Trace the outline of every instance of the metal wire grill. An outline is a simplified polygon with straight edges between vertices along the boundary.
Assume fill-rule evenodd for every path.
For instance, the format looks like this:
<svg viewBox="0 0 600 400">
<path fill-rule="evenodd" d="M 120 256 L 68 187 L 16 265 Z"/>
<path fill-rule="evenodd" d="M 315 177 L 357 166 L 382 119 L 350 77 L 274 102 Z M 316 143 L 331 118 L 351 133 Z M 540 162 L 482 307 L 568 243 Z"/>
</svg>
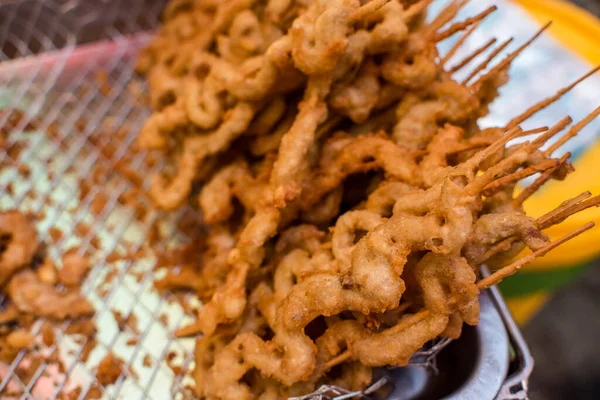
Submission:
<svg viewBox="0 0 600 400">
<path fill-rule="evenodd" d="M 56 344 L 43 352 L 46 357 L 53 353 L 60 358 L 65 371 L 58 371 L 58 366 L 44 360 L 37 363 L 28 354 L 20 353 L 10 365 L 0 365 L 0 391 L 2 398 L 41 399 L 64 398 L 78 386 L 82 390 L 72 398 L 84 399 L 96 384 L 95 367 L 108 351 L 125 361 L 123 373 L 115 383 L 104 389 L 104 398 L 138 398 L 161 399 L 186 396 L 187 373 L 192 366 L 193 341 L 175 341 L 171 332 L 186 321 L 184 310 L 170 299 L 159 297 L 152 287 L 155 253 L 143 250 L 146 237 L 158 216 L 151 212 L 141 221 L 131 208 L 122 205 L 121 196 L 134 186 L 130 177 L 113 167 L 127 156 L 134 169 L 143 167 L 144 155 L 129 156 L 126 152 L 149 113 L 137 96 L 125 87 L 135 82 L 140 91 L 146 87 L 134 74 L 135 56 L 148 37 L 144 30 L 156 25 L 163 2 L 93 1 L 44 1 L 26 0 L 0 4 L 0 126 L 7 135 L 0 157 L 3 167 L 0 173 L 0 208 L 14 208 L 39 216 L 38 229 L 42 240 L 52 243 L 51 226 L 60 229 L 62 237 L 49 246 L 49 256 L 59 265 L 60 256 L 70 248 L 91 255 L 94 267 L 82 289 L 96 308 L 97 344 L 86 363 L 80 361 L 87 339 L 69 333 L 69 322 L 55 330 Z M 196 218 L 187 209 L 169 219 L 161 215 L 162 228 L 175 241 L 189 240 L 176 229 L 181 218 Z M 133 314 L 137 321 L 133 327 L 126 326 L 120 331 L 112 311 L 118 311 L 125 316 Z M 116 252 L 142 254 L 134 260 L 109 261 L 108 256 Z M 107 174 L 91 179 L 100 166 Z M 31 333 L 38 334 L 42 321 L 37 321 Z M 126 344 L 134 337 L 137 345 Z M 110 134 L 112 130 L 120 130 L 120 135 Z M 81 225 L 88 227 L 82 235 Z M 107 274 L 115 275 L 107 282 Z"/>
</svg>

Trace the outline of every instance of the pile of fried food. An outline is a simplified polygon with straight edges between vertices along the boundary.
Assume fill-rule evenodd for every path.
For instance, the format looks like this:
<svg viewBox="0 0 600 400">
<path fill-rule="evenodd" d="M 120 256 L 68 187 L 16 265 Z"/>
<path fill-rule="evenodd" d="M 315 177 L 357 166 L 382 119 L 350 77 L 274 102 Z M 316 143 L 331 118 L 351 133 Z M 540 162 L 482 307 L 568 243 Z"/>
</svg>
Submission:
<svg viewBox="0 0 600 400">
<path fill-rule="evenodd" d="M 458 338 L 463 324 L 476 325 L 479 319 L 478 293 L 517 271 L 521 267 L 594 225 L 590 223 L 558 240 L 550 241 L 543 230 L 600 201 L 585 192 L 536 220 L 525 215 L 521 204 L 549 179 L 563 180 L 572 170 L 568 155 L 553 157 L 557 149 L 600 113 L 600 108 L 562 134 L 571 121 L 567 116 L 552 126 L 523 131 L 518 125 L 568 91 L 583 78 L 500 127 L 481 129 L 476 125 L 507 80 L 510 64 L 541 32 L 497 63 L 492 61 L 511 41 L 503 42 L 460 83 L 452 77 L 494 44 L 493 40 L 451 68 L 450 64 L 460 46 L 494 7 L 461 22 L 451 22 L 467 1 L 453 1 L 438 14 L 425 19 L 430 0 L 172 0 L 164 13 L 164 25 L 141 57 L 138 68 L 148 78 L 154 112 L 139 134 L 139 146 L 162 153 L 167 165 L 153 179 L 150 194 L 157 207 L 173 211 L 189 201 L 201 210 L 210 231 L 203 249 L 203 265 L 184 265 L 155 283 L 161 290 L 192 289 L 206 302 L 194 323 L 177 331 L 178 336 L 202 335 L 197 339 L 194 377 L 198 397 L 216 399 L 274 399 L 307 394 L 324 382 L 356 390 L 370 384 L 372 367 L 405 365 L 416 350 L 438 337 Z M 438 54 L 437 43 L 458 33 L 463 35 L 447 55 Z M 498 269 L 491 276 L 479 279 L 479 266 L 485 263 Z M 532 175 L 533 183 L 517 194 L 516 183 Z M 511 260 L 527 247 L 532 252 L 516 261 Z"/>
<path fill-rule="evenodd" d="M 56 322 L 92 316 L 96 310 L 80 291 L 80 286 L 86 277 L 90 267 L 87 257 L 74 251 L 66 252 L 62 258 L 62 268 L 57 269 L 46 254 L 45 246 L 39 241 L 34 219 L 30 216 L 14 210 L 0 212 L 0 286 L 8 300 L 0 314 L 0 361 L 11 363 L 20 350 L 33 348 L 34 337 L 29 333 L 34 323 L 39 319 Z"/>
</svg>

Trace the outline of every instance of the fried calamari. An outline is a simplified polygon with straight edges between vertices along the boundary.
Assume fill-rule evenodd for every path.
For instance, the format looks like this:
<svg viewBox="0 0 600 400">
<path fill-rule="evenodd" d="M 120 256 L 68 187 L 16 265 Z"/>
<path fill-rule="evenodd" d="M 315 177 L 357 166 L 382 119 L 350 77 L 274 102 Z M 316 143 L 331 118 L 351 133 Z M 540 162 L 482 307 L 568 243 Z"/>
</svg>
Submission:
<svg viewBox="0 0 600 400">
<path fill-rule="evenodd" d="M 466 1 L 453 1 L 428 23 L 425 17 L 430 0 L 412 1 L 386 0 L 284 0 L 172 1 L 165 11 L 165 24 L 139 60 L 139 70 L 148 76 L 154 112 L 141 131 L 137 144 L 163 154 L 168 166 L 153 179 L 150 195 L 158 207 L 171 211 L 189 201 L 202 212 L 210 231 L 200 261 L 171 269 L 156 285 L 160 290 L 191 289 L 206 301 L 195 322 L 175 332 L 179 337 L 204 333 L 196 342 L 195 388 L 198 397 L 216 399 L 274 399 L 305 394 L 324 382 L 359 390 L 371 382 L 371 367 L 407 364 L 417 349 L 439 337 L 459 338 L 464 323 L 475 325 L 479 320 L 479 292 L 592 226 L 588 225 L 554 242 L 542 231 L 587 207 L 598 206 L 600 199 L 582 196 L 566 202 L 548 215 L 534 221 L 523 213 L 522 203 L 549 179 L 564 180 L 572 170 L 567 156 L 554 157 L 555 151 L 600 113 L 598 109 L 556 140 L 556 136 L 572 122 L 568 117 L 551 126 L 524 131 L 518 125 L 571 89 L 597 69 L 500 127 L 480 129 L 477 123 L 506 82 L 510 65 L 546 28 L 494 66 L 487 68 L 511 40 L 503 42 L 460 83 L 452 75 L 469 67 L 477 56 L 497 43 L 496 37 L 452 66 L 447 66 L 461 45 L 495 6 L 463 21 L 451 23 Z M 438 52 L 437 43 L 465 29 L 464 37 L 442 58 Z M 488 278 L 478 279 L 482 262 L 502 267 Z M 518 195 L 515 190 L 518 182 L 537 173 L 541 177 Z M 512 262 L 524 247 L 532 254 Z"/>
</svg>

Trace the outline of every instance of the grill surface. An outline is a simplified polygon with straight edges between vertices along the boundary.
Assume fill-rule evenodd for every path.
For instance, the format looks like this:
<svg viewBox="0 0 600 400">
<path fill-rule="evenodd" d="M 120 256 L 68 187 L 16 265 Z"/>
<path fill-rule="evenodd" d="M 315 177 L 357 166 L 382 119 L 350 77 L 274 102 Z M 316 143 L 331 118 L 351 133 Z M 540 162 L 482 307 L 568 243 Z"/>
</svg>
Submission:
<svg viewBox="0 0 600 400">
<path fill-rule="evenodd" d="M 199 218 L 190 208 L 168 216 L 151 212 L 141 221 L 130 207 L 121 204 L 119 197 L 135 186 L 130 176 L 117 167 L 149 114 L 136 90 L 145 90 L 145 84 L 134 72 L 136 53 L 150 38 L 149 30 L 156 26 L 164 1 L 58 0 L 11 0 L 0 3 L 0 128 L 8 133 L 6 150 L 0 150 L 0 209 L 15 208 L 38 215 L 40 238 L 50 243 L 49 254 L 56 262 L 67 249 L 77 247 L 80 252 L 89 252 L 94 267 L 81 290 L 96 307 L 97 345 L 86 364 L 79 359 L 86 343 L 75 335 L 67 334 L 68 322 L 56 330 L 56 345 L 43 351 L 47 353 L 59 352 L 66 371 L 59 373 L 57 364 L 42 362 L 25 380 L 19 370 L 30 366 L 31 360 L 21 353 L 11 365 L 0 365 L 0 395 L 4 400 L 13 391 L 21 393 L 16 399 L 56 399 L 78 386 L 82 389 L 78 399 L 83 399 L 95 381 L 95 367 L 108 351 L 125 360 L 126 366 L 116 383 L 105 390 L 105 398 L 146 399 L 193 398 L 186 388 L 193 363 L 193 339 L 175 340 L 170 332 L 189 321 L 182 307 L 171 298 L 159 297 L 152 285 L 157 254 L 143 245 L 155 222 L 160 218 L 161 229 L 170 240 L 160 245 L 164 248 L 190 239 L 178 228 L 180 223 Z M 113 310 L 137 316 L 137 330 L 126 327 L 121 333 L 113 316 Z M 513 114 L 516 104 L 508 100 L 494 107 L 496 111 L 488 122 L 493 123 Z M 562 80 L 558 75 L 553 85 L 559 86 L 587 66 L 575 66 Z M 517 101 L 529 103 L 548 94 L 545 87 L 543 95 L 533 91 Z M 135 259 L 112 261 L 110 255 L 115 253 L 138 253 Z M 143 154 L 127 160 L 136 170 L 145 168 Z M 590 100 L 590 95 L 570 97 L 572 109 Z M 51 226 L 63 231 L 62 240 L 52 241 Z M 100 178 L 90 179 L 99 167 L 108 172 Z M 83 224 L 92 228 L 82 236 L 79 227 Z M 23 110 L 23 118 L 14 118 L 14 110 Z M 131 338 L 137 338 L 137 346 L 126 345 Z M 151 367 L 143 366 L 146 357 L 151 359 Z M 33 334 L 39 331 L 40 321 L 34 327 Z M 571 115 L 577 119 L 582 107 Z M 115 275 L 107 285 L 107 275 Z M 27 175 L 22 164 L 31 171 Z"/>
</svg>

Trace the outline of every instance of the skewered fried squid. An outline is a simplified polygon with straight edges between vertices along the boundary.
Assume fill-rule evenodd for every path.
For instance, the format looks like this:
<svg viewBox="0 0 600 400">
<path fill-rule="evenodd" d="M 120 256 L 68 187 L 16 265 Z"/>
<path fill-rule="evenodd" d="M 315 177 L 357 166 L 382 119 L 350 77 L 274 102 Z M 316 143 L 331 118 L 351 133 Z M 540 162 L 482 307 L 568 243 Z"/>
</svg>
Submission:
<svg viewBox="0 0 600 400">
<path fill-rule="evenodd" d="M 587 225 L 554 242 L 542 230 L 600 201 L 585 193 L 535 221 L 524 214 L 522 203 L 549 179 L 565 179 L 572 170 L 567 155 L 554 156 L 555 151 L 600 113 L 600 108 L 559 136 L 572 120 L 566 117 L 553 126 L 523 131 L 518 125 L 596 72 L 597 68 L 553 96 L 538 103 L 503 126 L 481 129 L 476 125 L 507 80 L 510 63 L 547 28 L 496 64 L 494 58 L 512 42 L 495 38 L 457 62 L 453 61 L 459 48 L 495 8 L 489 8 L 466 20 L 451 23 L 467 0 L 453 1 L 428 23 L 424 17 L 430 0 L 332 0 L 235 0 L 219 1 L 174 2 L 167 10 L 165 26 L 140 59 L 140 70 L 148 72 L 155 111 L 140 134 L 139 145 L 165 153 L 171 167 L 155 178 L 149 195 L 161 209 L 175 209 L 189 200 L 202 211 L 211 230 L 201 266 L 186 265 L 156 283 L 160 289 L 190 288 L 208 301 L 200 311 L 197 321 L 177 332 L 180 337 L 203 333 L 196 344 L 196 393 L 203 399 L 273 399 L 305 394 L 323 382 L 359 387 L 369 384 L 372 366 L 405 365 L 416 350 L 439 336 L 458 338 L 463 324 L 479 323 L 479 292 L 516 271 L 521 266 L 591 227 Z M 438 55 L 437 42 L 468 30 L 446 56 Z M 490 277 L 478 281 L 478 266 L 483 263 L 503 267 Z M 520 180 L 536 174 L 541 175 L 519 195 L 514 189 Z M 491 48 L 491 54 L 474 67 L 476 57 Z M 467 78 L 459 83 L 452 75 L 463 70 Z M 337 381 L 332 372 L 339 364 L 343 375 Z M 513 261 L 525 247 L 532 254 Z M 198 197 L 191 189 L 203 181 Z"/>
</svg>

